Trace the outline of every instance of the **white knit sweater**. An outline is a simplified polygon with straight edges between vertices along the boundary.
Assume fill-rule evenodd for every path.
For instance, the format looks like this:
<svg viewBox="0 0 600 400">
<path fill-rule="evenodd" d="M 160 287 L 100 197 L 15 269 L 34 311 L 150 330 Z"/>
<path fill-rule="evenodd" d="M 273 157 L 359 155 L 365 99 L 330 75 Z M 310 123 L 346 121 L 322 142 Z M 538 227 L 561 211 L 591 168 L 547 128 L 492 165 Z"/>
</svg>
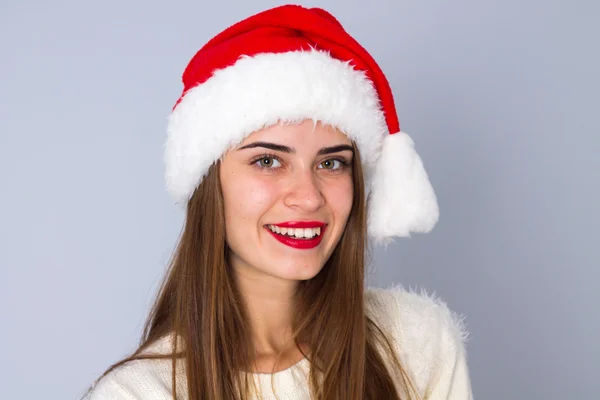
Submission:
<svg viewBox="0 0 600 400">
<path fill-rule="evenodd" d="M 428 295 L 408 292 L 398 287 L 384 288 L 369 288 L 365 294 L 365 311 L 392 340 L 404 366 L 409 372 L 423 400 L 472 400 L 472 394 L 464 344 L 467 335 L 462 320 L 447 307 L 445 303 Z M 118 368 L 102 379 L 90 393 L 88 400 L 171 400 L 171 362 L 164 360 L 136 360 Z M 304 359 L 294 366 L 274 374 L 252 374 L 261 389 L 262 398 L 266 400 L 310 400 L 307 381 L 309 362 Z M 167 352 L 170 348 L 170 341 L 164 340 L 153 345 L 149 350 L 153 352 Z M 178 379 L 178 397 L 186 398 L 185 377 Z M 275 394 L 270 386 L 273 377 Z"/>
</svg>

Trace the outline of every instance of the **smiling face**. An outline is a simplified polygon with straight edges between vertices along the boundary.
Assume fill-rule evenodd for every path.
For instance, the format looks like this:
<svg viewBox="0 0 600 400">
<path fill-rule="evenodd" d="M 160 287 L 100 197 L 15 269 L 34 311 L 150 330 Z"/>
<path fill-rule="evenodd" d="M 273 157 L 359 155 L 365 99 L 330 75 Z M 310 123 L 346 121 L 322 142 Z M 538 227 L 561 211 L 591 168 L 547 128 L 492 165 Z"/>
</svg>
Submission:
<svg viewBox="0 0 600 400">
<path fill-rule="evenodd" d="M 223 195 L 226 227 L 226 242 L 230 249 L 229 263 L 236 272 L 255 277 L 269 277 L 285 280 L 305 280 L 314 277 L 321 269 L 330 256 L 341 237 L 352 207 L 353 195 L 352 162 L 353 154 L 351 141 L 342 133 L 333 127 L 314 124 L 311 120 L 295 125 L 275 125 L 251 134 L 238 146 L 225 154 L 221 162 L 220 176 Z"/>
</svg>

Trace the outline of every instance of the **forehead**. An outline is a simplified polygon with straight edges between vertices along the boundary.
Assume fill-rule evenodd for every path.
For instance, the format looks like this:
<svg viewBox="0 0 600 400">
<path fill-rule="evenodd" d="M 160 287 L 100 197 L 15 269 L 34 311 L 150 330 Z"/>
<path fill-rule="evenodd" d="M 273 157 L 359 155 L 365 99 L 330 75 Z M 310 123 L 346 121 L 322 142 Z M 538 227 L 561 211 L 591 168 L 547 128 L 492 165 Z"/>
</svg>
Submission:
<svg viewBox="0 0 600 400">
<path fill-rule="evenodd" d="M 320 122 L 315 122 L 311 120 L 306 120 L 299 123 L 279 123 L 262 129 L 251 134 L 245 138 L 239 145 L 240 146 L 257 141 L 266 141 L 280 144 L 284 144 L 299 148 L 306 147 L 319 147 L 328 146 L 336 144 L 351 144 L 350 139 L 339 129 L 331 125 L 326 125 Z"/>
</svg>

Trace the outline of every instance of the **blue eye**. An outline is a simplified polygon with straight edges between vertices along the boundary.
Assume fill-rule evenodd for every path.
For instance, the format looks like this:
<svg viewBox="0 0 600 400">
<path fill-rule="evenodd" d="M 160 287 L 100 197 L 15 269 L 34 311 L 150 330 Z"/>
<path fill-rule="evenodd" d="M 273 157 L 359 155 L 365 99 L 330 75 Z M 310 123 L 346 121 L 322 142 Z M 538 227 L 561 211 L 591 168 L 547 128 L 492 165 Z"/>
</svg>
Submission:
<svg viewBox="0 0 600 400">
<path fill-rule="evenodd" d="M 259 159 L 255 161 L 255 164 L 263 168 L 272 168 L 281 166 L 281 163 L 276 158 L 269 156 L 265 156 L 267 157 L 262 157 Z"/>
</svg>

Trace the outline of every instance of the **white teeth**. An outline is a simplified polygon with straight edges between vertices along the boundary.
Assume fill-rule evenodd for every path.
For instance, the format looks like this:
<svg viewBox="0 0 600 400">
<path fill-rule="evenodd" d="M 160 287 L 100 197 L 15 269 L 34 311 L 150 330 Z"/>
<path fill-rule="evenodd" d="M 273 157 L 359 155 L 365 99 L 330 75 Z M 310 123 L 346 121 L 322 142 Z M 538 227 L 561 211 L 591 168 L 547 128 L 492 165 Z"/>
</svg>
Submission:
<svg viewBox="0 0 600 400">
<path fill-rule="evenodd" d="M 321 232 L 321 227 L 313 228 L 290 228 L 280 227 L 273 225 L 268 225 L 269 229 L 277 234 L 286 235 L 290 237 L 302 238 L 306 238 L 310 239 L 316 236 L 320 236 Z"/>
</svg>

